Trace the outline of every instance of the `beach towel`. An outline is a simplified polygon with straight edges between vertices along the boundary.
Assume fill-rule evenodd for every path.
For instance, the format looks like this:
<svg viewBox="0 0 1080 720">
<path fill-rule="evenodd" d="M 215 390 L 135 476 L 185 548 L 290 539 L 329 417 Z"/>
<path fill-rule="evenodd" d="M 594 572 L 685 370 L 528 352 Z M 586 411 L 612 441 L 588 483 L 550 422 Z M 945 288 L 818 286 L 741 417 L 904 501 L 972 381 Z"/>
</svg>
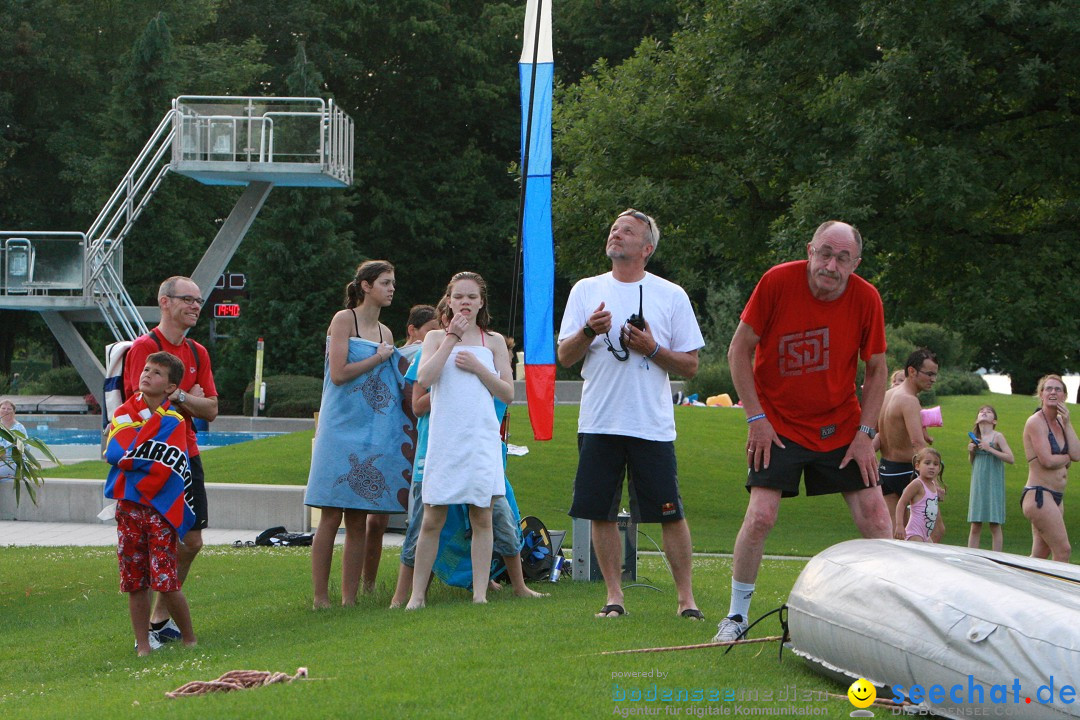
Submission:
<svg viewBox="0 0 1080 720">
<path fill-rule="evenodd" d="M 324 380 L 318 426 L 315 437 L 305 502 L 307 506 L 357 509 L 377 513 L 403 513 L 407 506 L 416 438 L 415 421 L 411 416 L 411 393 L 407 399 L 403 368 L 407 368 L 408 360 L 397 349 L 392 356 L 366 373 L 341 385 L 335 385 L 330 378 L 327 353 L 324 363 Z M 356 337 L 349 339 L 348 363 L 358 362 L 375 354 L 378 344 Z"/>
<path fill-rule="evenodd" d="M 185 501 L 184 488 L 190 481 L 190 470 L 187 452 L 187 435 L 183 417 L 166 401 L 153 412 L 148 408 L 140 393 L 136 393 L 117 409 L 111 422 L 106 451 L 106 459 L 111 466 L 104 489 L 105 498 L 124 499 L 152 507 L 163 516 L 182 538 L 195 523 L 195 514 Z"/>
<path fill-rule="evenodd" d="M 447 585 L 471 589 L 472 585 L 471 544 L 471 530 L 467 505 L 453 505 L 448 507 L 446 520 L 440 535 L 439 548 L 432 572 Z M 512 487 L 505 475 L 506 447 L 504 442 L 503 447 L 504 481 L 505 495 L 513 516 L 515 527 L 520 523 L 520 513 Z M 506 404 L 494 397 L 494 409 L 497 422 L 501 423 L 507 409 Z M 493 567 L 496 563 L 496 558 L 492 557 Z M 500 557 L 498 564 L 502 562 Z"/>
<path fill-rule="evenodd" d="M 431 388 L 431 408 L 424 473 L 423 502 L 432 505 L 468 504 L 480 507 L 490 507 L 492 497 L 503 493 L 504 472 L 498 419 L 492 411 L 492 394 L 483 384 L 477 374 L 456 367 L 456 359 L 460 353 L 473 353 L 488 373 L 497 374 L 491 349 L 483 346 L 456 346 L 451 351 L 437 380 Z"/>
<path fill-rule="evenodd" d="M 433 573 L 442 581 L 448 585 L 468 589 L 472 589 L 471 536 L 471 527 L 468 515 L 468 505 L 453 505 L 448 507 L 446 521 L 440 535 L 438 553 L 433 568 Z M 516 522 L 520 524 L 520 513 L 512 487 L 508 479 L 504 479 L 505 485 L 505 496 Z M 497 565 L 502 566 L 502 560 L 493 556 L 492 560 L 493 568 Z"/>
<path fill-rule="evenodd" d="M 423 344 L 417 343 L 397 348 L 393 359 L 406 384 L 401 404 L 412 423 L 411 435 L 414 445 L 413 452 L 415 452 L 416 430 L 417 419 L 412 408 L 412 379 L 406 376 L 415 358 L 420 352 Z"/>
</svg>

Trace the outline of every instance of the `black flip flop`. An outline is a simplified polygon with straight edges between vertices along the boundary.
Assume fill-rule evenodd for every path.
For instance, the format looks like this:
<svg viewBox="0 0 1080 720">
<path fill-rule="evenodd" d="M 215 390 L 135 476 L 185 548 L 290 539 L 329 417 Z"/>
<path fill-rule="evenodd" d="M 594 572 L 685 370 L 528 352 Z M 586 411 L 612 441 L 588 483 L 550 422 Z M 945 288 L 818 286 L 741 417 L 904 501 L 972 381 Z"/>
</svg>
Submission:
<svg viewBox="0 0 1080 720">
<path fill-rule="evenodd" d="M 623 616 L 628 614 L 624 607 L 619 604 L 608 604 L 601 608 L 601 610 L 597 613 L 596 617 L 601 618 L 607 618 L 611 616 L 607 615 L 612 612 L 616 613 L 615 617 Z"/>
<path fill-rule="evenodd" d="M 702 621 L 706 620 L 703 614 L 698 608 L 687 608 L 680 613 L 680 617 Z"/>
</svg>

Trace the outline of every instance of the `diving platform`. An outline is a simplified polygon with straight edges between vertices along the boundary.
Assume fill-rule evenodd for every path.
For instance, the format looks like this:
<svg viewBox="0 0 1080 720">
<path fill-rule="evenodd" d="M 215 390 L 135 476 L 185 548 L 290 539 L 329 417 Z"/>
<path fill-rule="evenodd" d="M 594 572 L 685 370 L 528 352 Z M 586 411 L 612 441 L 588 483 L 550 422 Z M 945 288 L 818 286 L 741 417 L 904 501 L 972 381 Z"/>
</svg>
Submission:
<svg viewBox="0 0 1080 720">
<path fill-rule="evenodd" d="M 98 397 L 104 381 L 104 365 L 75 329 L 73 322 L 106 322 L 115 340 L 133 340 L 158 321 L 158 306 L 135 306 L 123 283 L 123 244 L 136 221 L 170 171 L 208 185 L 246 187 L 195 269 L 162 266 L 160 276 L 189 275 L 207 296 L 235 253 L 273 187 L 348 188 L 353 182 L 354 128 L 352 119 L 330 100 L 306 97 L 183 96 L 176 98 L 88 231 L 34 231 L 0 230 L 0 309 L 39 311 L 90 390 Z"/>
<path fill-rule="evenodd" d="M 314 98 L 243 98 L 241 102 L 225 102 L 219 97 L 182 96 L 173 101 L 175 137 L 172 147 L 171 170 L 208 185 L 245 185 L 251 182 L 268 182 L 283 187 L 316 187 L 345 188 L 352 184 L 353 152 L 352 122 L 330 101 Z"/>
</svg>

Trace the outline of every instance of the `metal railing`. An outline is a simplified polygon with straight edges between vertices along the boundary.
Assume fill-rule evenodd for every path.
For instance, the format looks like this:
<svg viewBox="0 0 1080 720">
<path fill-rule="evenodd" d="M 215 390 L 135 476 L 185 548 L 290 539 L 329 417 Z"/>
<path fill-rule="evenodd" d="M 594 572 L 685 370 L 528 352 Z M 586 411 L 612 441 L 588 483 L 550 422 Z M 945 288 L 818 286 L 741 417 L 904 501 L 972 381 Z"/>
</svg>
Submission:
<svg viewBox="0 0 1080 720">
<path fill-rule="evenodd" d="M 53 294 L 82 295 L 85 287 L 85 234 L 77 232 L 24 231 L 0 231 L 0 295 L 42 295 Z"/>
<path fill-rule="evenodd" d="M 226 173 L 263 172 L 313 172 L 330 176 L 347 186 L 353 182 L 354 128 L 352 119 L 329 99 L 292 97 L 276 98 L 211 96 L 185 96 L 177 97 L 86 233 L 0 231 L 0 295 L 81 295 L 98 306 L 115 339 L 134 339 L 148 330 L 123 283 L 123 242 L 173 165 L 197 163 Z"/>
<path fill-rule="evenodd" d="M 321 149 L 324 160 L 324 170 L 328 173 L 347 185 L 351 185 L 353 178 L 354 144 L 354 127 L 352 119 L 337 107 L 331 99 L 329 106 L 323 134 L 323 145 Z"/>
<path fill-rule="evenodd" d="M 89 229 L 86 234 L 86 289 L 100 309 L 111 332 L 116 339 L 135 339 L 149 330 L 123 284 L 122 263 L 114 260 L 122 252 L 123 242 L 169 170 L 167 155 L 174 137 L 173 120 L 174 111 L 170 110 L 165 115 Z"/>
<path fill-rule="evenodd" d="M 175 142 L 171 161 L 177 165 L 227 162 L 242 163 L 250 169 L 284 163 L 312 166 L 346 184 L 352 184 L 354 122 L 331 101 L 318 98 L 287 97 L 279 98 L 215 96 L 181 96 L 173 101 Z"/>
</svg>

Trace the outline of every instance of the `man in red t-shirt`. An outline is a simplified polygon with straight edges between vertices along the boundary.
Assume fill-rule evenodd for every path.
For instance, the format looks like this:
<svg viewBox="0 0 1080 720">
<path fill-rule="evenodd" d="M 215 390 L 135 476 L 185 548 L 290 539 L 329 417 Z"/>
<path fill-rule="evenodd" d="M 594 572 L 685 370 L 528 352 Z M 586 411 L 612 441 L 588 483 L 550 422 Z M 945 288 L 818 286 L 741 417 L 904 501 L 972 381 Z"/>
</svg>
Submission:
<svg viewBox="0 0 1080 720">
<path fill-rule="evenodd" d="M 192 562 L 202 547 L 202 530 L 207 526 L 208 518 L 204 474 L 192 418 L 213 421 L 218 415 L 218 400 L 208 353 L 202 345 L 186 338 L 186 333 L 197 323 L 204 300 L 197 285 L 188 277 L 174 276 L 164 281 L 158 289 L 158 302 L 161 314 L 161 321 L 150 333 L 135 340 L 128 351 L 125 362 L 124 385 L 125 396 L 129 396 L 138 390 L 139 377 L 149 355 L 163 350 L 180 358 L 184 365 L 184 376 L 176 391 L 169 396 L 172 406 L 186 417 L 191 477 L 185 489 L 185 499 L 196 515 L 195 525 L 183 537 L 178 548 L 177 574 L 182 587 L 185 581 Z M 161 642 L 179 639 L 180 633 L 163 603 L 157 602 L 151 616 L 151 629 L 154 638 Z"/>
<path fill-rule="evenodd" d="M 877 464 L 872 442 L 887 379 L 885 330 L 882 303 L 876 288 L 853 273 L 861 261 L 862 238 L 853 226 L 831 220 L 819 226 L 807 248 L 807 260 L 776 265 L 763 275 L 744 311 L 729 348 L 728 358 L 735 387 L 748 419 L 747 451 L 749 503 L 734 549 L 731 604 L 728 616 L 720 624 L 714 641 L 733 641 L 746 633 L 747 618 L 766 539 L 775 523 L 781 497 L 797 496 L 803 478 L 808 496 L 841 492 L 863 537 L 890 538 L 891 524 L 877 482 Z M 856 393 L 855 378 L 860 357 L 866 365 L 861 408 Z"/>
</svg>

